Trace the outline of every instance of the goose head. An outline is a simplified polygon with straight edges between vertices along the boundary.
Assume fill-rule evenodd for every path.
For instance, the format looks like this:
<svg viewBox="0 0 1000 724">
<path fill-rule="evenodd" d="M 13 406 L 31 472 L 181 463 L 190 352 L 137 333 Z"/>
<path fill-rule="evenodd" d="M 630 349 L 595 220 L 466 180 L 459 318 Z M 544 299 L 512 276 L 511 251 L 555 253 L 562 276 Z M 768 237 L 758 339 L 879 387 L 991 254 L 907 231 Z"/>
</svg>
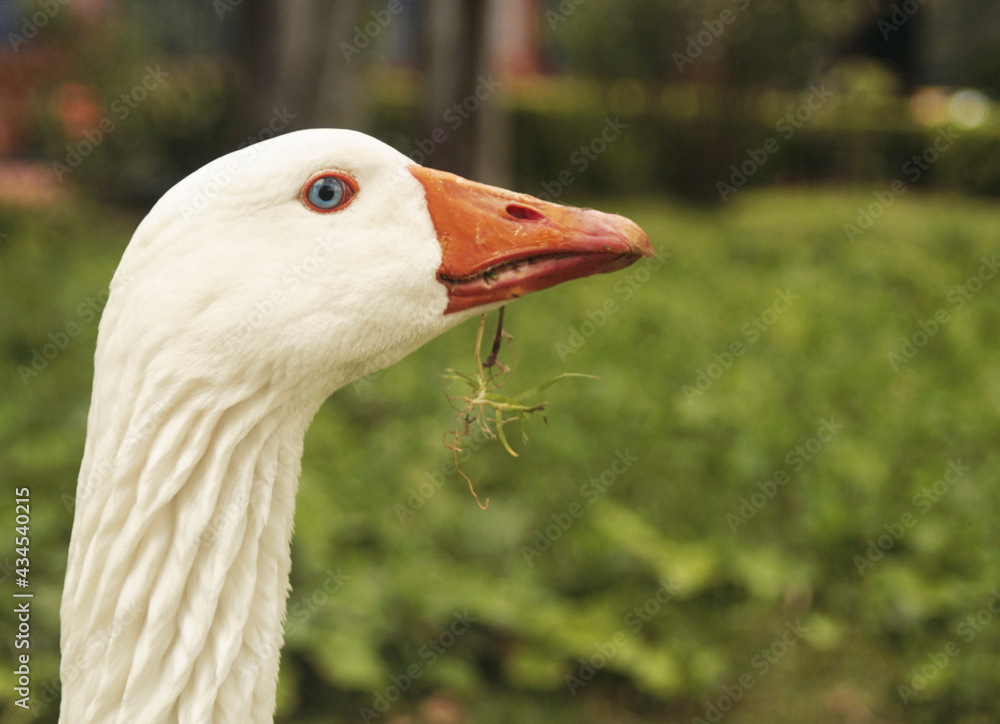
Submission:
<svg viewBox="0 0 1000 724">
<path fill-rule="evenodd" d="M 100 323 L 87 440 L 80 472 L 62 607 L 62 722 L 271 722 L 291 562 L 290 544 L 303 438 L 309 421 L 329 394 L 349 381 L 392 363 L 469 316 L 563 281 L 620 268 L 652 252 L 640 227 L 621 217 L 561 206 L 414 165 L 410 159 L 367 135 L 344 130 L 311 130 L 288 134 L 223 157 L 188 176 L 165 194 L 138 227 L 122 258 Z"/>
<path fill-rule="evenodd" d="M 638 226 L 623 217 L 559 205 L 416 165 L 411 159 L 376 139 L 348 130 L 318 129 L 291 133 L 219 158 L 176 185 L 158 202 L 139 227 L 121 262 L 103 323 L 128 342 L 129 351 L 153 366 L 169 344 L 168 361 L 183 359 L 186 374 L 217 381 L 257 371 L 311 396 L 324 396 L 354 378 L 390 364 L 464 319 L 523 295 L 572 279 L 621 268 L 652 252 L 648 239 Z"/>
</svg>

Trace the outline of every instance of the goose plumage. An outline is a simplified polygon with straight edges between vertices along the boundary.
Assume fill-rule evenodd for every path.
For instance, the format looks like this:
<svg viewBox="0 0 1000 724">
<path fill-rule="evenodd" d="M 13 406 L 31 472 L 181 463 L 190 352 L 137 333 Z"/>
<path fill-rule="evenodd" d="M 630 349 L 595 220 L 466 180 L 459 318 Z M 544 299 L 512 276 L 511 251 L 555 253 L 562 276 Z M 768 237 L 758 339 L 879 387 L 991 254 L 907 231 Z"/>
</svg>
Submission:
<svg viewBox="0 0 1000 724">
<path fill-rule="evenodd" d="M 146 724 L 272 721 L 290 568 L 290 542 L 304 433 L 323 400 L 346 383 L 390 364 L 465 319 L 523 295 L 567 280 L 624 267 L 652 250 L 640 228 L 623 217 L 553 204 L 415 165 L 411 159 L 367 135 L 347 130 L 317 129 L 287 134 L 215 160 L 170 188 L 139 224 L 116 271 L 98 333 L 94 381 L 61 610 L 61 724 Z"/>
</svg>

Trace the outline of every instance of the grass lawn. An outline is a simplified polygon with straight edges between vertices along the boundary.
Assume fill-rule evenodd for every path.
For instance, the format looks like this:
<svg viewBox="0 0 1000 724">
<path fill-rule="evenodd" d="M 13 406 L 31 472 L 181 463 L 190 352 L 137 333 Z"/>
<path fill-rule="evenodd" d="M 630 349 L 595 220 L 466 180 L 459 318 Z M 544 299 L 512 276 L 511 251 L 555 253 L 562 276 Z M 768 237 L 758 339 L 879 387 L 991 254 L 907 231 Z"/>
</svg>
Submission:
<svg viewBox="0 0 1000 724">
<path fill-rule="evenodd" d="M 565 370 L 600 376 L 562 381 L 548 391 L 547 424 L 533 418 L 515 460 L 494 441 L 478 442 L 462 466 L 491 507 L 481 512 L 441 443 L 456 418 L 445 397 L 444 369 L 473 370 L 474 321 L 433 342 L 397 366 L 340 390 L 322 409 L 307 436 L 277 721 L 364 721 L 361 706 L 378 713 L 379 722 L 445 722 L 448 712 L 465 710 L 468 722 L 717 722 L 990 722 L 1000 720 L 996 688 L 1000 675 L 1000 484 L 1000 269 L 996 260 L 1000 212 L 993 203 L 914 193 L 901 197 L 863 234 L 849 242 L 844 230 L 874 198 L 862 192 L 775 189 L 743 192 L 719 210 L 697 210 L 658 200 L 587 200 L 588 205 L 629 215 L 646 229 L 662 257 L 520 300 L 507 309 L 519 363 L 507 386 L 512 394 Z M 0 356 L 0 463 L 10 487 L 30 487 L 32 500 L 33 694 L 41 699 L 57 679 L 59 602 L 77 467 L 82 453 L 98 314 L 110 277 L 137 219 L 77 200 L 44 212 L 0 208 Z M 0 668 L 0 712 L 5 722 L 30 721 L 13 706 L 13 665 Z M 55 722 L 56 706 L 41 706 L 38 722 Z M 2 576 L 10 582 L 13 551 L 6 546 Z M 15 627 L 9 605 L 0 614 L 3 632 Z"/>
</svg>

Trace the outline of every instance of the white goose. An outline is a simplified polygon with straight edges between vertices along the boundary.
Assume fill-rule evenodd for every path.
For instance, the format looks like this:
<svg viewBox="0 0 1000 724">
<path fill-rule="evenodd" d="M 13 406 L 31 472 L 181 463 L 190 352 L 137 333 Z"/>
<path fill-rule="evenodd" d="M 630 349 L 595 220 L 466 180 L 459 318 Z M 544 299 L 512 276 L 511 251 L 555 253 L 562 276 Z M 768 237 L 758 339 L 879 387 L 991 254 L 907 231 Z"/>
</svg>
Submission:
<svg viewBox="0 0 1000 724">
<path fill-rule="evenodd" d="M 621 217 L 553 204 L 417 166 L 389 146 L 355 131 L 319 129 L 292 133 L 215 160 L 169 190 L 138 227 L 116 273 L 98 334 L 94 384 L 61 612 L 62 688 L 61 724 L 272 722 L 290 566 L 290 539 L 304 433 L 323 400 L 349 381 L 392 363 L 461 321 L 515 297 L 574 278 L 622 268 L 652 251 L 640 227 Z"/>
</svg>

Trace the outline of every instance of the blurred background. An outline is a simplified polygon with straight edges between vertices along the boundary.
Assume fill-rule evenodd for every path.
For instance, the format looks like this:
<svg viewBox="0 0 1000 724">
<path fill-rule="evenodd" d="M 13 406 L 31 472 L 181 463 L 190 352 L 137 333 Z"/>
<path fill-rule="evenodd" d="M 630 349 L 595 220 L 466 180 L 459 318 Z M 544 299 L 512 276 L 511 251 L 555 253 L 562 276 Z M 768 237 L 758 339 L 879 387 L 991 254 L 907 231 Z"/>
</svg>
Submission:
<svg viewBox="0 0 1000 724">
<path fill-rule="evenodd" d="M 479 510 L 441 440 L 456 423 L 443 370 L 473 368 L 474 321 L 436 341 L 397 366 L 347 386 L 327 402 L 309 432 L 299 497 L 277 721 L 415 724 L 720 722 L 1000 722 L 999 376 L 1000 6 L 983 0 L 487 0 L 0 1 L 0 462 L 7 487 L 30 487 L 32 499 L 33 709 L 14 707 L 13 665 L 0 668 L 0 719 L 55 723 L 58 709 L 58 610 L 88 409 L 97 323 L 117 261 L 144 211 L 173 183 L 214 157 L 295 129 L 322 126 L 363 129 L 423 164 L 550 199 L 626 214 L 646 228 L 659 255 L 613 276 L 592 278 L 518 301 L 506 316 L 520 364 L 504 390 L 512 394 L 563 371 L 590 373 L 547 390 L 547 423 L 531 419 L 515 460 L 495 441 L 472 439 L 462 465 L 491 507 Z M 0 578 L 13 591 L 14 542 L 5 536 Z M 13 651 L 14 616 L 6 605 L 0 613 L 5 654 Z"/>
</svg>

